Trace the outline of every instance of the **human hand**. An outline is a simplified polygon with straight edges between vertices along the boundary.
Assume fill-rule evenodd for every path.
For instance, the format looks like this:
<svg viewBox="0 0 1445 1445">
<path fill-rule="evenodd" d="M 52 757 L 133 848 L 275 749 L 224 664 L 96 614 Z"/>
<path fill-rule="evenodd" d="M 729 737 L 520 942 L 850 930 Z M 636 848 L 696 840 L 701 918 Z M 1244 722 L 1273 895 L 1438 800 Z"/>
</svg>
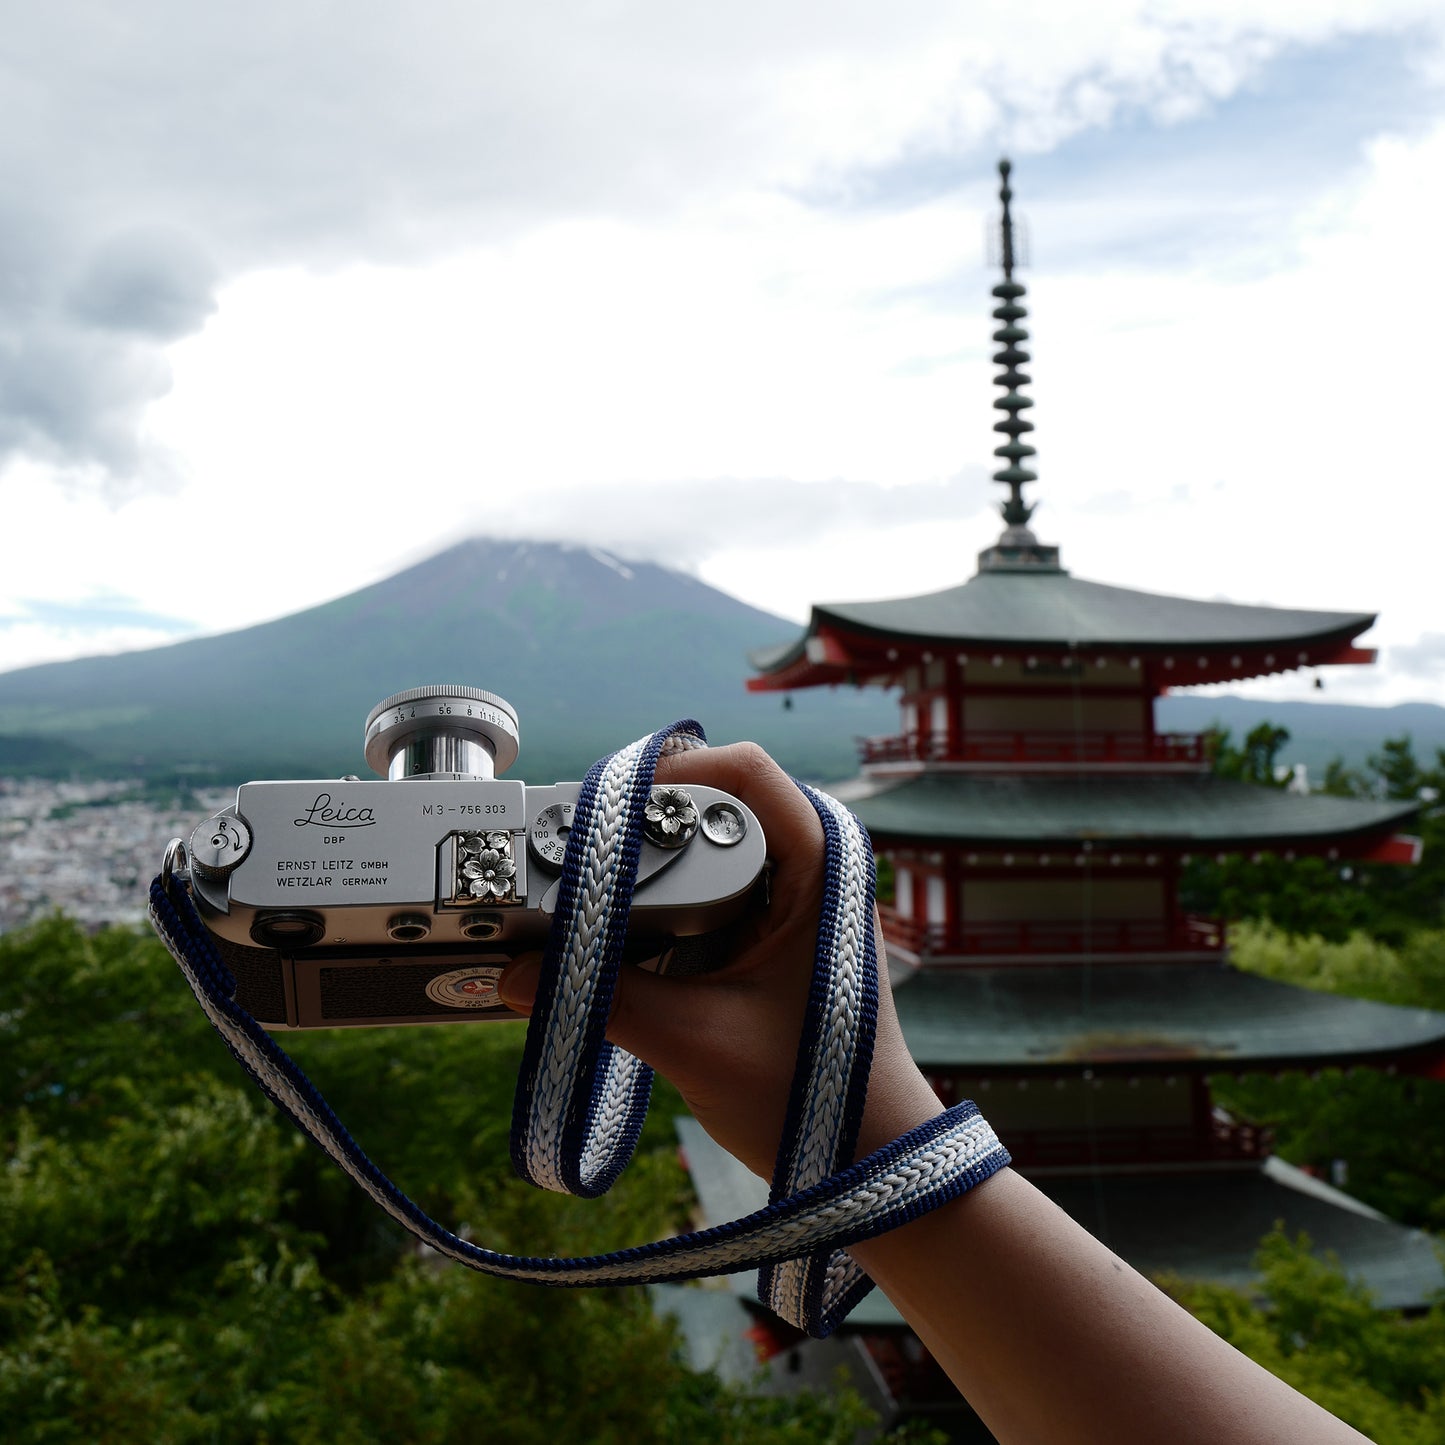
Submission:
<svg viewBox="0 0 1445 1445">
<path fill-rule="evenodd" d="M 703 783 L 734 794 L 756 814 L 765 831 L 773 864 L 769 905 L 745 923 L 727 966 L 706 975 L 674 978 L 628 967 L 620 972 L 607 1031 L 608 1039 L 651 1064 L 678 1088 L 695 1116 L 713 1138 L 762 1177 L 770 1179 L 783 1126 L 813 970 L 824 877 L 825 847 L 821 822 L 807 798 L 766 753 L 751 743 L 677 753 L 658 760 L 657 783 Z M 876 1043 L 858 1151 L 867 1154 L 940 1111 L 941 1105 L 909 1056 L 892 1006 L 882 942 L 878 937 L 880 980 Z M 499 980 L 500 997 L 517 1012 L 529 1013 L 537 985 L 539 959 L 519 959 Z"/>
<path fill-rule="evenodd" d="M 1122 1440 L 1187 1442 L 1364 1441 L 1360 1436 L 1241 1355 L 1112 1254 L 1020 1176 L 1003 1168 L 977 1188 L 887 1233 L 850 1245 L 851 1255 L 886 1292 L 998 1439 L 1095 1445 Z M 672 1080 L 711 1136 L 762 1177 L 770 1179 L 785 1115 L 813 968 L 825 859 L 823 829 L 809 801 L 760 748 L 743 744 L 682 753 L 659 761 L 657 781 L 710 784 L 738 796 L 760 818 L 774 864 L 770 906 L 751 921 L 726 967 L 705 976 L 669 978 L 632 967 L 620 970 L 607 1035 Z M 867 1155 L 943 1110 L 906 1050 L 885 978 L 880 978 L 874 1058 L 856 1155 Z M 538 956 L 516 961 L 498 981 L 502 998 L 515 1010 L 529 1012 L 539 972 Z"/>
</svg>

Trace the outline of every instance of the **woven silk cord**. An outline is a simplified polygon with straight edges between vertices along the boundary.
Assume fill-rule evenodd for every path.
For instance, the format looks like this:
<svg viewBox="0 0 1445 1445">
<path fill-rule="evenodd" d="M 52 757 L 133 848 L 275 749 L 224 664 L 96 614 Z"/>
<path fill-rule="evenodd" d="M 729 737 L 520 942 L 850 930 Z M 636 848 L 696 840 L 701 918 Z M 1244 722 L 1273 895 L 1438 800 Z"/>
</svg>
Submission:
<svg viewBox="0 0 1445 1445">
<path fill-rule="evenodd" d="M 645 1284 L 760 1268 L 759 1298 L 782 1317 L 819 1338 L 831 1333 L 872 1284 L 846 1252 L 846 1245 L 887 1231 L 965 1192 L 1009 1162 L 1008 1154 L 971 1102 L 960 1104 L 852 1165 L 871 1061 L 879 982 L 873 930 L 873 855 L 865 832 L 850 812 L 828 796 L 799 784 L 822 821 L 827 848 L 826 877 L 810 999 L 767 1207 L 719 1227 L 607 1254 L 577 1258 L 535 1258 L 494 1252 L 461 1239 L 428 1217 L 367 1157 L 298 1066 L 234 998 L 235 983 L 186 893 L 151 883 L 150 918 L 216 1030 L 262 1091 L 387 1213 L 438 1252 L 481 1272 L 555 1286 Z M 652 1075 L 647 1066 L 603 1037 L 621 961 L 653 773 L 662 753 L 706 745 L 698 724 L 683 721 L 624 748 L 590 769 L 574 809 L 558 899 L 513 1105 L 512 1157 L 519 1174 L 539 1186 L 591 1197 L 608 1190 L 630 1158 L 643 1125 Z"/>
</svg>

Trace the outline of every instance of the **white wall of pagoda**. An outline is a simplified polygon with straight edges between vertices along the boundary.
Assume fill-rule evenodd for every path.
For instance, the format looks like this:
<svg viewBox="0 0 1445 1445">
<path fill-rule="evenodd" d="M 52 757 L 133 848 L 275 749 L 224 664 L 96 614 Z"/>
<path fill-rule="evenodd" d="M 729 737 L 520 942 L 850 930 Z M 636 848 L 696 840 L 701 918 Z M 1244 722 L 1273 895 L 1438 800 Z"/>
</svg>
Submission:
<svg viewBox="0 0 1445 1445">
<path fill-rule="evenodd" d="M 1070 875 L 1062 878 L 1017 878 L 969 876 L 964 878 L 955 907 L 972 923 L 1032 918 L 1041 921 L 1096 919 L 1165 921 L 1169 908 L 1163 876 L 1123 878 Z"/>
<path fill-rule="evenodd" d="M 1184 958 L 1220 952 L 1224 931 L 1217 922 L 1183 915 L 1178 904 L 1179 858 L 1171 853 L 1076 853 L 1071 847 L 1049 853 L 971 853 L 956 849 L 884 848 L 878 850 L 892 868 L 892 886 L 881 899 L 890 946 L 906 949 L 925 968 L 1090 956 L 1137 959 Z"/>
<path fill-rule="evenodd" d="M 1153 688 L 1147 672 L 1136 659 L 1011 655 L 971 656 L 962 654 L 938 656 L 923 652 L 918 662 L 900 667 L 895 679 L 900 687 L 902 738 L 927 742 L 929 756 L 939 760 L 962 756 L 968 738 L 1024 734 L 1065 738 L 1077 734 L 1145 739 L 1153 735 Z"/>
<path fill-rule="evenodd" d="M 1011 692 L 965 693 L 961 704 L 964 734 L 979 732 L 1068 733 L 1142 733 L 1147 730 L 1151 707 L 1143 697 L 1053 695 L 1034 697 Z"/>
</svg>

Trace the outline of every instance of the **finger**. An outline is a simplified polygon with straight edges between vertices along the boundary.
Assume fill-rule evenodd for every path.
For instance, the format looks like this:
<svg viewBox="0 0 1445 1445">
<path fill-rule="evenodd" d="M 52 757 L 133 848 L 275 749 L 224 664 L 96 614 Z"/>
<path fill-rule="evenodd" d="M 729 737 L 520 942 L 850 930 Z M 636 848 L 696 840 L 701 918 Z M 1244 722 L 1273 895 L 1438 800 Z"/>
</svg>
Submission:
<svg viewBox="0 0 1445 1445">
<path fill-rule="evenodd" d="M 693 781 L 716 786 L 733 794 L 761 816 L 766 812 L 780 821 L 796 812 L 800 820 L 811 814 L 811 810 L 790 778 L 762 748 L 749 741 L 719 747 L 696 748 L 660 756 L 656 766 L 656 777 L 666 781 Z"/>
<path fill-rule="evenodd" d="M 718 991 L 706 981 L 693 978 L 667 978 L 647 970 L 629 967 L 621 969 L 613 991 L 607 1030 L 607 1039 L 641 1058 L 670 1078 L 684 1072 L 688 1053 L 711 1033 L 721 1010 L 717 998 L 708 999 Z"/>
<path fill-rule="evenodd" d="M 503 1002 L 515 1012 L 530 1016 L 533 1007 L 540 978 L 543 956 L 542 952 L 529 952 L 517 956 L 504 970 L 497 981 L 497 991 Z"/>
<path fill-rule="evenodd" d="M 671 1077 L 699 1044 L 717 1033 L 728 1010 L 720 1004 L 715 986 L 706 980 L 666 978 L 643 969 L 629 967 L 622 969 L 615 984 L 607 1032 L 608 1038 Z M 536 952 L 521 955 L 504 970 L 496 985 L 502 1001 L 515 1012 L 531 1015 L 541 975 L 542 955 Z"/>
<path fill-rule="evenodd" d="M 714 786 L 732 794 L 752 810 L 762 824 L 775 865 L 774 891 L 815 882 L 824 846 L 822 826 L 813 807 L 795 783 L 763 749 L 752 743 L 744 742 L 717 748 L 696 749 L 660 757 L 655 776 L 659 782 L 677 783 L 694 782 Z"/>
<path fill-rule="evenodd" d="M 764 976 L 721 983 L 713 979 L 670 978 L 635 969 L 623 969 L 615 992 L 607 1032 L 610 1041 L 651 1065 L 678 1088 L 694 1114 L 717 1141 L 765 1179 L 770 1176 L 782 1130 L 804 1007 L 803 993 L 777 999 Z"/>
</svg>

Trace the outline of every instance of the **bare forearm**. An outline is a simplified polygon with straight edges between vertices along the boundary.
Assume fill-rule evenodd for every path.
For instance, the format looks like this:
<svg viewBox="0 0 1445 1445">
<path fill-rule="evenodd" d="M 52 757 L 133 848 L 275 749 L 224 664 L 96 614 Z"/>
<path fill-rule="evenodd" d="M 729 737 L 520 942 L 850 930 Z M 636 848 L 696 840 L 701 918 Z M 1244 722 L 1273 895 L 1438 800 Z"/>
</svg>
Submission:
<svg viewBox="0 0 1445 1445">
<path fill-rule="evenodd" d="M 1013 1171 L 1005 1170 L 964 1197 L 902 1229 L 854 1247 L 853 1254 L 897 1306 L 956 1385 L 1004 1444 L 1045 1441 L 1050 1445 L 1168 1441 L 1172 1445 L 1208 1445 L 1361 1442 L 1364 1438 L 1232 1348 L 1128 1266 Z"/>
<path fill-rule="evenodd" d="M 1006 1169 L 957 1201 L 897 1231 L 853 1247 L 854 1255 L 898 1306 L 943 1367 L 1003 1442 L 1209 1445 L 1359 1442 L 1362 1438 L 1239 1354 L 1166 1298 L 1018 1176 Z M 744 800 L 764 824 L 775 865 L 769 907 L 756 916 L 725 970 L 702 977 L 667 977 L 624 969 L 609 1018 L 608 1037 L 654 1065 L 676 1085 L 714 1139 L 766 1179 L 776 1156 L 814 967 L 826 846 L 818 815 L 794 784 L 756 747 L 737 745 L 715 751 L 690 751 L 659 761 L 658 781 L 709 783 Z M 907 1051 L 887 987 L 879 989 L 875 1045 L 857 1156 L 866 1156 L 938 1113 L 942 1106 Z M 527 1012 L 536 986 L 536 966 L 518 963 L 501 980 L 502 995 L 511 1006 Z"/>
</svg>

